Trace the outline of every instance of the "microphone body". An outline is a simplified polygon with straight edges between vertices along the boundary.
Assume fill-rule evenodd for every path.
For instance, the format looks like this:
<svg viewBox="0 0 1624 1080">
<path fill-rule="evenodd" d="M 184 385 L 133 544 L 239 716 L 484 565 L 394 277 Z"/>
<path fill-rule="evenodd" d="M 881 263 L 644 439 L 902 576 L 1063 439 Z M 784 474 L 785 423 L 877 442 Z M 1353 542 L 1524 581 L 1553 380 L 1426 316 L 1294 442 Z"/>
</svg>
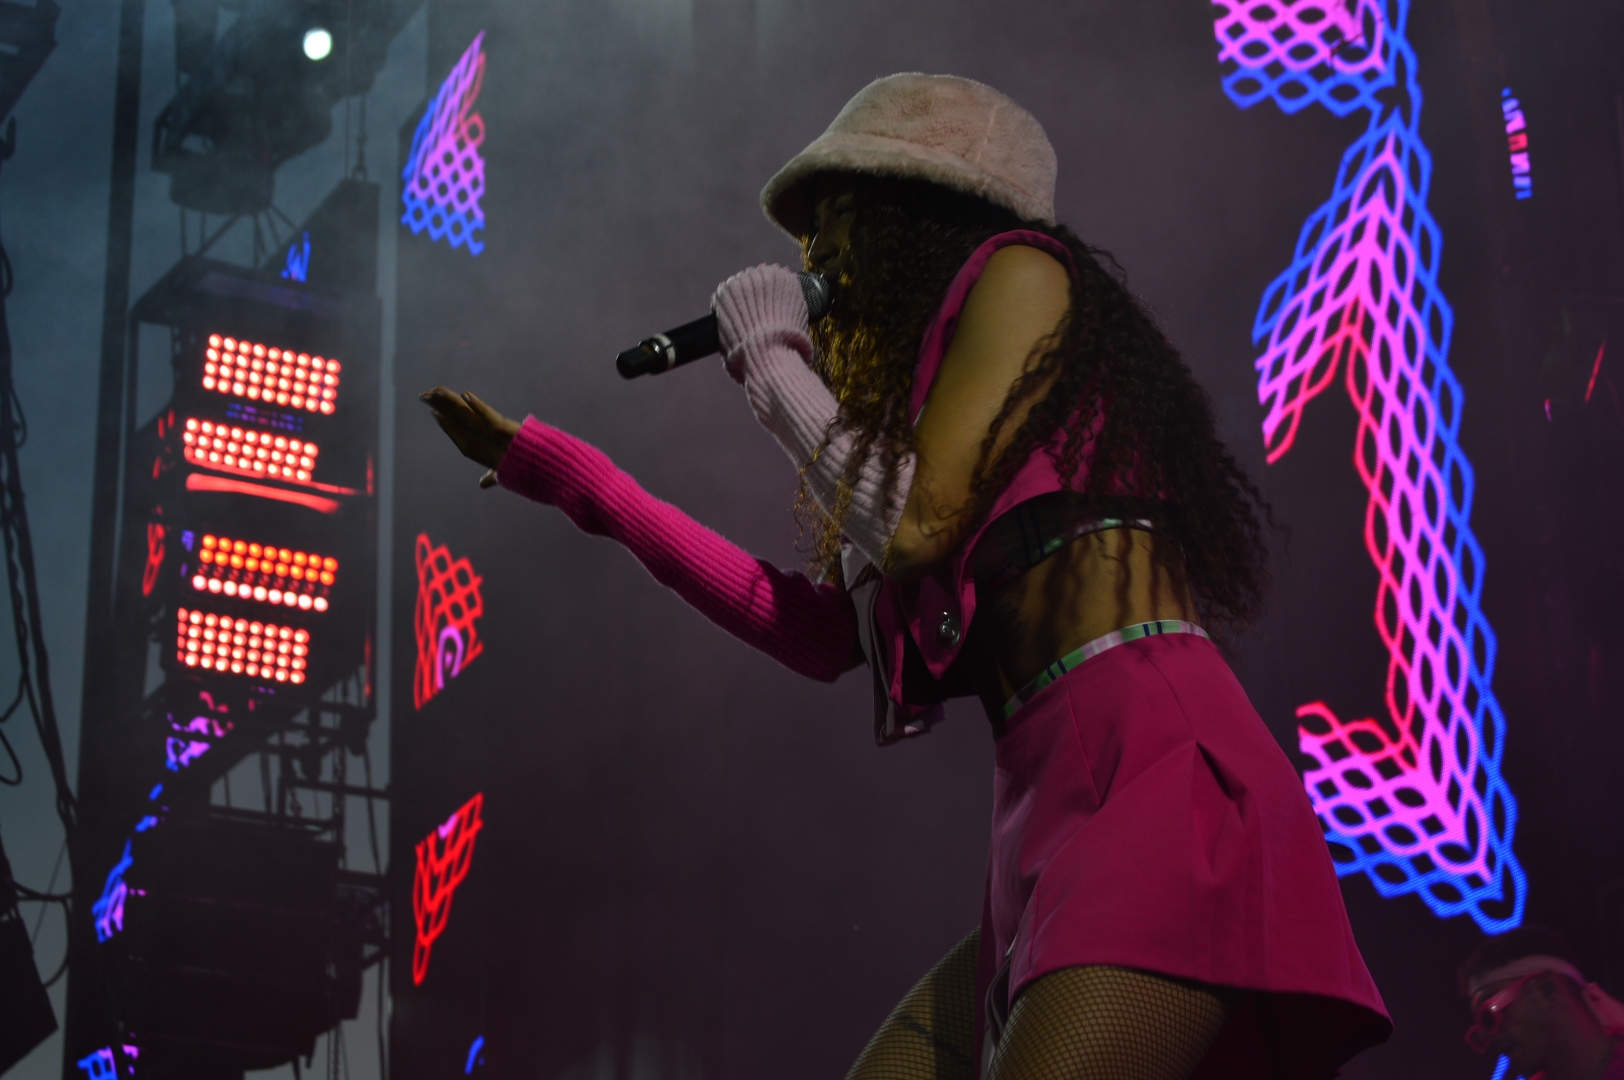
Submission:
<svg viewBox="0 0 1624 1080">
<path fill-rule="evenodd" d="M 636 346 L 617 354 L 616 367 L 621 376 L 626 379 L 661 373 L 720 351 L 717 317 L 713 313 L 646 339 Z M 832 306 L 832 289 L 827 280 L 814 272 L 804 272 L 797 275 L 808 306 L 809 322 L 814 323 L 822 319 Z"/>
</svg>

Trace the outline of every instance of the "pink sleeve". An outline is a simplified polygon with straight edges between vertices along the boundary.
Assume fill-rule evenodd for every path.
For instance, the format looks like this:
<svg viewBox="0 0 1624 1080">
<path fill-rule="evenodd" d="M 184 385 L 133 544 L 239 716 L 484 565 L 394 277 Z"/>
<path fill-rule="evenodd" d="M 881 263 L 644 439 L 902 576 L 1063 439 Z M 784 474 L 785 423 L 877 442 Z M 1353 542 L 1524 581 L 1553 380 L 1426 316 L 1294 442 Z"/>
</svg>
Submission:
<svg viewBox="0 0 1624 1080">
<path fill-rule="evenodd" d="M 834 584 L 815 584 L 802 574 L 783 571 L 754 557 L 668 503 L 655 499 L 597 448 L 529 416 L 508 450 L 496 474 L 500 485 L 535 501 L 558 506 L 583 532 L 611 537 L 627 547 L 654 577 L 720 627 L 798 673 L 831 682 L 850 666 L 857 638 L 855 608 L 844 590 Z"/>
</svg>

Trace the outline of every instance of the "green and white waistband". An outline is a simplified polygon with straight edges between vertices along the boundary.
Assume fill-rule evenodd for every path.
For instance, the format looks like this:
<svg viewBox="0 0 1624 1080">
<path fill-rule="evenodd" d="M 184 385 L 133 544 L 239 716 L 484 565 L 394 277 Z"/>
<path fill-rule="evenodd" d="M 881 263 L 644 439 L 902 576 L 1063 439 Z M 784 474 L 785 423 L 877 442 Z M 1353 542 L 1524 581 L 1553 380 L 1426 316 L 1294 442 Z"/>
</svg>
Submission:
<svg viewBox="0 0 1624 1080">
<path fill-rule="evenodd" d="M 1089 641 L 1051 664 L 1012 697 L 1004 706 L 1003 718 L 1007 721 L 1022 707 L 1046 687 L 1089 659 L 1117 646 L 1147 637 L 1178 633 L 1193 634 L 1210 641 L 1209 635 L 1199 626 L 1182 620 L 1158 620 L 1131 625 Z"/>
</svg>

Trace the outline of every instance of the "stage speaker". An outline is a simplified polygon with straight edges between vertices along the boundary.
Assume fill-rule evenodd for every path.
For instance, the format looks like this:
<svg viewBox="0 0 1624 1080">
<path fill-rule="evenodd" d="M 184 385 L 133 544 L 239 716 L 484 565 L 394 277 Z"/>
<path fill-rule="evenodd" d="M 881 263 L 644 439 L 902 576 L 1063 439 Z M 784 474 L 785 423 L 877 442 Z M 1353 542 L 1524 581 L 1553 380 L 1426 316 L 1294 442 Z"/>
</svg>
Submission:
<svg viewBox="0 0 1624 1080">
<path fill-rule="evenodd" d="M 0 846 L 0 1075 L 7 1071 L 56 1030 L 57 1024 L 48 995 L 40 980 L 26 926 L 18 909 L 14 884 L 8 860 Z"/>
<path fill-rule="evenodd" d="M 266 1069 L 312 1052 L 316 1037 L 354 1007 L 340 972 L 358 966 L 360 945 L 340 935 L 339 845 L 290 820 L 286 825 L 211 817 L 171 819 L 136 835 L 131 845 L 117 930 L 104 941 L 128 1029 L 139 1036 L 142 1069 L 184 1062 L 192 1070 Z"/>
</svg>

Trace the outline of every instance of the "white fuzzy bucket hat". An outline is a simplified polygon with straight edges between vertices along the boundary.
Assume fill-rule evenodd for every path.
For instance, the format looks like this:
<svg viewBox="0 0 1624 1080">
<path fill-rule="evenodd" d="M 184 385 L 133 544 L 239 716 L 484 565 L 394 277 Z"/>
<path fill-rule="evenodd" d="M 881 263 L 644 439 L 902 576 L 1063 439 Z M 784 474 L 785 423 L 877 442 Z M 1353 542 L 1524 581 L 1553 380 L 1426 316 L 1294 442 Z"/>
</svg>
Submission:
<svg viewBox="0 0 1624 1080">
<path fill-rule="evenodd" d="M 851 98 L 824 133 L 786 165 L 764 187 L 760 200 L 767 217 L 797 240 L 810 231 L 810 205 L 801 187 L 821 172 L 843 172 L 923 180 L 984 199 L 1025 219 L 1053 223 L 1056 155 L 1038 120 L 1008 97 L 979 82 L 955 76 L 902 73 L 875 80 Z"/>
</svg>

